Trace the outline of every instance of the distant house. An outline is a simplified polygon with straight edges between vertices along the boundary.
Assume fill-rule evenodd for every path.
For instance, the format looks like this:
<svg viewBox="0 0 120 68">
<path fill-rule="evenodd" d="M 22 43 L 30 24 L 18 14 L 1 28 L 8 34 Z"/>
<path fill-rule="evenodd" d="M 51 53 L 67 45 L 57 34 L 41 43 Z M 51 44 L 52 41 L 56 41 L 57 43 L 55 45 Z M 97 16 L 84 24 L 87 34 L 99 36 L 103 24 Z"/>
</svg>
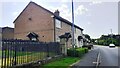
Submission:
<svg viewBox="0 0 120 68">
<path fill-rule="evenodd" d="M 54 13 L 48 10 L 37 4 L 33 2 L 30 2 L 26 7 L 15 20 L 14 23 L 15 27 L 14 32 L 14 38 L 21 39 L 30 39 L 34 38 L 34 40 L 36 39 L 40 41 L 47 42 L 60 42 L 60 38 L 59 37 L 64 34 L 66 33 L 70 33 L 71 35 L 72 31 L 72 23 L 65 19 L 60 16 L 59 17 L 60 12 L 57 9 Z M 75 35 L 74 33 L 75 37 L 75 45 L 77 45 L 79 47 L 83 45 L 83 40 L 79 40 L 78 42 L 78 36 L 83 36 L 83 32 L 82 34 L 83 29 L 76 25 L 73 27 L 75 27 L 75 31 L 74 29 Z M 71 45 L 72 43 L 72 39 L 71 37 L 68 41 L 68 45 Z M 30 36 L 34 36 L 35 37 L 30 37 L 32 38 L 28 37 L 29 32 L 30 34 Z"/>
<path fill-rule="evenodd" d="M 14 39 L 14 28 L 8 27 L 2 27 L 1 29 L 0 27 L 1 31 L 0 29 L 1 33 L 0 31 L 0 37 L 3 39 Z"/>
</svg>

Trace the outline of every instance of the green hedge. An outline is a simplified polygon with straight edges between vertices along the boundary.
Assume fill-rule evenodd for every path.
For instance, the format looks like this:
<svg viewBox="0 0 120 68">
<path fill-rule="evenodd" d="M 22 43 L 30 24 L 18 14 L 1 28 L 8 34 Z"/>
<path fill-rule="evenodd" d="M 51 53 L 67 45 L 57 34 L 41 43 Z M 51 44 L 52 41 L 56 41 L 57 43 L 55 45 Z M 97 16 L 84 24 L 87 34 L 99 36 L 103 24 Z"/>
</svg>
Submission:
<svg viewBox="0 0 120 68">
<path fill-rule="evenodd" d="M 77 57 L 82 57 L 86 52 L 87 54 L 88 50 L 87 48 L 78 48 L 74 49 L 72 48 L 67 50 L 67 54 L 68 56 Z"/>
</svg>

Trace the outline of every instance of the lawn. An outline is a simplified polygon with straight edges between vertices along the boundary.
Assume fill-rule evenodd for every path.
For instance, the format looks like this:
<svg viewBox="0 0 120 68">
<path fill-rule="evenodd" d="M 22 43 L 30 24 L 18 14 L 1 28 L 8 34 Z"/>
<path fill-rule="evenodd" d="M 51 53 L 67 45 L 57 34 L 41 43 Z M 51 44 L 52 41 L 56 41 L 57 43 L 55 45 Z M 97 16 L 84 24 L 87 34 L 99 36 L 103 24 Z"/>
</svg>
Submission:
<svg viewBox="0 0 120 68">
<path fill-rule="evenodd" d="M 0 56 L 2 56 L 2 51 L 0 49 Z"/>
<path fill-rule="evenodd" d="M 43 65 L 42 68 L 67 68 L 72 64 L 78 61 L 79 60 L 81 59 L 77 57 L 66 57 L 61 59 L 60 59 L 50 63 Z"/>
<path fill-rule="evenodd" d="M 70 68 L 70 65 L 76 62 L 81 59 L 84 54 L 88 52 L 88 49 L 86 48 L 80 48 L 72 49 L 73 48 L 67 50 L 68 57 L 63 58 L 49 63 L 47 64 L 42 65 L 40 68 L 42 67 L 43 68 Z M 74 57 L 73 58 L 73 56 L 74 56 Z"/>
<path fill-rule="evenodd" d="M 17 54 L 16 54 L 16 61 L 17 61 L 17 64 L 23 64 L 24 63 L 32 62 L 32 61 L 38 61 L 38 60 L 44 59 L 45 57 L 47 57 L 47 53 L 46 52 L 17 52 Z M 6 61 L 6 65 L 10 66 L 12 62 L 13 59 L 15 61 L 14 59 L 14 52 L 12 51 L 8 53 L 8 52 L 6 52 L 6 59 L 5 58 L 3 58 L 3 66 L 4 66 L 4 63 Z M 54 55 L 54 53 L 49 53 L 50 55 Z M 2 54 L 2 52 L 0 51 L 0 54 Z M 8 57 L 8 55 L 10 56 Z M 1 61 L 1 58 L 0 58 Z M 5 52 L 4 52 L 5 53 Z M 11 54 L 10 53 L 11 53 Z M 1 64 L 1 63 L 0 63 Z M 1 66 L 1 65 L 0 65 Z"/>
</svg>

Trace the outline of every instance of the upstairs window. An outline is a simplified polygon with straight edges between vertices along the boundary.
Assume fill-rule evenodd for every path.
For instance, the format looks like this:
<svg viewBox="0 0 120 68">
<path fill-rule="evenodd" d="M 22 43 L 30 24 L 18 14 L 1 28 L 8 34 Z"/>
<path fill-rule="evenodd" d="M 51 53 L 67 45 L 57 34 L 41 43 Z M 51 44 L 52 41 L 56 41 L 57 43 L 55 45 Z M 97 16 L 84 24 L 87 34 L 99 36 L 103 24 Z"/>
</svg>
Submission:
<svg viewBox="0 0 120 68">
<path fill-rule="evenodd" d="M 62 22 L 60 20 L 56 19 L 55 20 L 55 24 L 57 28 L 62 28 Z"/>
</svg>

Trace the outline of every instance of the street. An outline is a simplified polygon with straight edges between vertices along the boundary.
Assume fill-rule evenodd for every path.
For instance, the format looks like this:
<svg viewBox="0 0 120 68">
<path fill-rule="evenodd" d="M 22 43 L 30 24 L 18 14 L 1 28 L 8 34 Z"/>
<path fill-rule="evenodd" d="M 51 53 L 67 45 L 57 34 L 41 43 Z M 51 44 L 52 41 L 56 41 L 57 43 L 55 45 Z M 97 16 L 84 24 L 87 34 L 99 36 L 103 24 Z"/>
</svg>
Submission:
<svg viewBox="0 0 120 68">
<path fill-rule="evenodd" d="M 91 67 L 89 68 L 95 68 L 95 64 L 92 63 L 95 62 L 97 58 L 97 54 L 100 53 L 100 62 L 101 62 L 99 66 L 99 68 L 118 68 L 119 63 L 118 59 L 119 61 L 120 56 L 118 56 L 119 54 L 118 53 L 118 49 L 119 51 L 118 47 L 116 47 L 102 46 L 94 45 L 94 49 L 93 49 L 86 54 L 80 62 L 74 65 L 75 66 L 80 67 L 78 68 L 82 67 L 80 68 L 86 67 L 84 68 L 89 67 L 87 68 Z"/>
</svg>

